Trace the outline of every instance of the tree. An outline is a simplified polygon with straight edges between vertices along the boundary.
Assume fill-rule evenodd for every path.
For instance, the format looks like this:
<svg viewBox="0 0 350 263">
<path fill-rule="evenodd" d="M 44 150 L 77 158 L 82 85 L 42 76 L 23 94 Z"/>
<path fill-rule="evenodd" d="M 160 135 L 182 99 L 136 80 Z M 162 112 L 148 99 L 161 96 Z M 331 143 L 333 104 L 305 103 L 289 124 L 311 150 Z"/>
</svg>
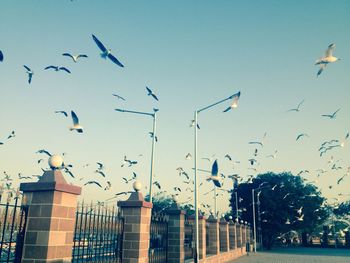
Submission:
<svg viewBox="0 0 350 263">
<path fill-rule="evenodd" d="M 285 172 L 278 174 L 271 172 L 259 175 L 250 182 L 240 184 L 237 189 L 238 197 L 238 205 L 242 220 L 250 222 L 253 226 L 252 205 L 252 189 L 262 188 L 255 191 L 256 215 L 257 229 L 261 227 L 261 231 L 263 239 L 263 245 L 270 250 L 275 239 L 292 230 L 302 233 L 305 240 L 307 239 L 307 234 L 312 232 L 317 226 L 322 224 L 327 217 L 327 212 L 322 206 L 324 199 L 314 185 L 308 184 L 299 176 L 293 176 L 290 172 Z M 233 217 L 235 214 L 235 196 L 233 191 L 230 202 Z M 258 197 L 261 205 L 257 206 Z M 258 211 L 260 206 L 260 222 Z"/>
</svg>

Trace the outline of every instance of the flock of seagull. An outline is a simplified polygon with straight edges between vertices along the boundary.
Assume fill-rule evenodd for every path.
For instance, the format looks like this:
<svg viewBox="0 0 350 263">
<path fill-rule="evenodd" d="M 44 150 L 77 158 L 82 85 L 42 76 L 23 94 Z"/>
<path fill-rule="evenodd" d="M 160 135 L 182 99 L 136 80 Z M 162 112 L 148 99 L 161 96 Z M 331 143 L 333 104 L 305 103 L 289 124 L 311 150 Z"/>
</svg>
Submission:
<svg viewBox="0 0 350 263">
<path fill-rule="evenodd" d="M 228 179 L 233 181 L 233 187 L 245 179 L 238 174 L 226 175 L 219 172 L 218 160 L 214 155 L 210 157 L 201 158 L 210 162 L 212 171 L 200 170 L 199 171 L 211 173 L 207 178 L 207 181 L 212 181 L 214 187 L 223 192 L 232 193 L 232 185 L 224 190 L 224 179 Z M 106 166 L 101 162 L 96 162 L 96 168 L 93 172 L 97 175 L 96 180 L 88 180 L 83 183 L 84 186 L 93 185 L 106 191 L 110 190 L 112 185 L 104 170 Z M 261 139 L 249 141 L 248 145 L 255 146 L 252 157 L 247 160 L 250 165 L 248 169 L 257 173 L 260 162 L 258 159 L 261 149 L 265 146 L 267 134 L 265 132 Z M 328 47 L 324 56 L 314 63 L 320 67 L 317 73 L 317 77 L 325 70 L 326 66 L 341 59 L 333 56 L 333 52 L 335 48 L 335 44 L 330 44 Z M 120 61 L 96 36 L 92 34 L 92 38 L 99 49 L 101 58 L 109 60 L 120 68 L 125 67 Z M 182 186 L 173 186 L 173 195 L 177 195 L 181 192 L 193 192 L 193 188 L 194 182 L 186 171 L 181 166 L 176 169 L 180 177 L 184 177 L 183 182 L 186 186 L 184 190 Z M 343 148 L 349 137 L 348 132 L 343 139 L 334 139 L 321 143 L 319 151 L 321 157 L 327 152 L 339 147 Z M 79 121 L 78 115 L 71 109 L 70 114 L 73 124 L 68 130 L 83 133 L 84 130 Z M 62 56 L 69 58 L 75 63 L 83 59 L 89 59 L 88 55 L 84 54 L 71 54 L 67 52 L 62 54 Z M 223 110 L 224 113 L 228 112 L 237 108 L 241 93 L 239 92 L 233 96 L 230 106 Z M 65 66 L 49 65 L 43 69 L 72 74 L 71 70 Z M 125 155 L 120 167 L 127 167 L 131 168 L 139 163 L 137 160 L 128 159 Z M 5 181 L 7 190 L 15 191 L 12 187 L 12 177 L 5 172 L 2 181 Z M 26 71 L 28 78 L 28 83 L 31 84 L 33 80 L 34 72 L 28 65 L 23 65 Z M 330 170 L 340 170 L 344 168 L 339 165 L 337 165 L 338 161 L 334 161 L 333 155 L 329 162 L 330 166 Z M 234 159 L 229 153 L 222 158 L 226 161 L 231 162 L 233 168 L 241 162 Z M 61 169 L 75 179 L 75 177 L 71 170 L 73 164 L 63 164 Z M 132 170 L 130 178 L 122 177 L 122 181 L 126 184 L 137 179 L 137 174 Z M 303 100 L 294 108 L 292 108 L 286 111 L 300 113 L 305 100 Z M 160 101 L 158 97 L 150 88 L 146 86 L 147 95 L 156 101 Z M 320 115 L 328 119 L 335 120 L 340 109 L 337 109 L 334 113 Z M 153 184 L 159 189 L 158 194 L 166 193 L 157 179 Z M 301 133 L 296 136 L 296 141 L 300 141 L 304 138 L 311 137 L 306 133 Z M 275 150 L 273 154 L 265 155 L 265 158 L 277 159 L 278 150 Z M 59 114 L 67 118 L 69 115 L 67 111 L 62 110 L 58 110 L 53 113 Z M 130 192 L 123 191 L 115 194 L 115 196 L 105 201 L 112 200 L 121 195 L 125 195 Z M 339 185 L 350 172 L 350 166 L 345 175 L 336 180 Z M 45 150 L 38 150 L 36 154 L 44 154 L 51 157 L 50 151 Z M 20 172 L 17 177 L 22 180 L 34 178 L 30 176 L 23 176 Z M 5 139 L 9 140 L 17 136 L 13 130 Z M 119 100 L 126 101 L 126 99 L 118 94 L 111 94 Z M 328 171 L 319 168 L 316 172 L 320 176 Z M 303 221 L 302 208 L 297 211 L 300 216 L 297 220 Z M 298 172 L 298 176 L 309 173 L 308 169 Z M 0 49 L 0 62 L 4 62 L 4 54 Z M 155 141 L 158 142 L 158 137 L 151 132 L 148 133 L 151 138 L 155 137 Z M 185 156 L 185 160 L 191 160 L 192 156 L 190 152 Z M 209 209 L 212 207 L 207 204 L 202 204 L 202 208 Z M 254 178 L 254 174 L 250 174 L 247 180 L 249 182 Z M 190 127 L 194 127 L 196 121 L 190 120 Z M 0 145 L 4 145 L 6 141 L 2 140 Z M 43 159 L 39 159 L 38 164 L 42 163 Z M 153 108 L 154 112 L 158 111 L 158 108 Z M 198 123 L 196 129 L 200 130 L 200 127 Z M 185 201 L 188 202 L 193 198 L 191 197 Z M 82 167 L 87 167 L 91 164 L 86 164 Z M 203 195 L 206 195 L 214 190 L 211 190 Z M 272 186 L 273 191 L 277 186 Z M 80 182 L 85 178 L 79 178 Z M 203 186 L 203 181 L 199 186 Z M 104 180 L 103 184 L 100 180 Z"/>
</svg>

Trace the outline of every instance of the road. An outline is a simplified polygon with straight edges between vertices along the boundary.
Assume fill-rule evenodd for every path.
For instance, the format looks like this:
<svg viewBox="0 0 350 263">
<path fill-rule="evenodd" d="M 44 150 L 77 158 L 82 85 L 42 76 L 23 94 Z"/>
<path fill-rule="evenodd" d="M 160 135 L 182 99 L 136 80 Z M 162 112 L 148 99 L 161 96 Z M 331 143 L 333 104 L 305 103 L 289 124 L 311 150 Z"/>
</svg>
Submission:
<svg viewBox="0 0 350 263">
<path fill-rule="evenodd" d="M 350 263 L 350 249 L 335 249 L 313 248 L 290 248 L 286 249 L 277 249 L 270 251 L 259 252 L 251 254 L 248 256 L 244 256 L 229 263 Z"/>
</svg>

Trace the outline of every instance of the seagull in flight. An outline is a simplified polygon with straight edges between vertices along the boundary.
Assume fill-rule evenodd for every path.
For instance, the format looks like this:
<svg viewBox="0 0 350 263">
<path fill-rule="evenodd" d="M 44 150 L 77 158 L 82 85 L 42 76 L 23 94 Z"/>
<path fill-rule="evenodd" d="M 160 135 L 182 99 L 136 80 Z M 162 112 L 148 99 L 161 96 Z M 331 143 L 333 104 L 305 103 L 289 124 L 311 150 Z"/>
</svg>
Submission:
<svg viewBox="0 0 350 263">
<path fill-rule="evenodd" d="M 151 96 L 156 100 L 159 101 L 159 100 L 155 94 L 154 94 L 152 90 L 147 87 L 146 87 L 148 94 L 146 95 Z"/>
<path fill-rule="evenodd" d="M 62 67 L 50 65 L 51 66 L 47 66 L 44 70 L 53 69 L 57 72 L 62 70 L 68 73 L 71 73 L 71 71 L 65 67 Z"/>
<path fill-rule="evenodd" d="M 303 104 L 305 100 L 302 100 L 298 105 L 296 108 L 293 108 L 287 111 L 287 112 L 296 111 L 294 112 L 299 112 L 300 110 L 301 105 Z"/>
<path fill-rule="evenodd" d="M 195 126 L 195 120 L 191 120 L 190 127 L 191 128 Z M 198 123 L 197 124 L 197 128 L 200 129 L 200 127 Z"/>
<path fill-rule="evenodd" d="M 28 82 L 30 85 L 33 76 L 34 74 L 34 73 L 28 66 L 24 65 L 23 66 L 27 71 L 26 72 L 28 75 Z"/>
<path fill-rule="evenodd" d="M 107 49 L 97 37 L 92 34 L 92 37 L 95 42 L 102 52 L 101 54 L 100 54 L 102 58 L 106 59 L 108 57 L 112 62 L 121 67 L 125 67 L 124 66 L 111 52 L 111 49 Z"/>
<path fill-rule="evenodd" d="M 319 59 L 315 62 L 315 65 L 320 65 L 320 68 L 318 72 L 317 73 L 317 77 L 322 73 L 326 66 L 330 63 L 336 62 L 336 61 L 340 60 L 340 58 L 334 57 L 333 54 L 332 54 L 335 47 L 335 44 L 333 43 L 329 45 L 326 51 L 325 56 Z"/>
<path fill-rule="evenodd" d="M 218 171 L 218 165 L 217 160 L 215 160 L 212 166 L 211 175 L 212 176 L 208 177 L 208 180 L 212 180 L 215 186 L 221 188 L 222 185 L 220 181 L 219 182 Z"/>
<path fill-rule="evenodd" d="M 85 183 L 84 186 L 91 184 L 94 184 L 100 187 L 101 188 L 102 188 L 101 184 L 99 182 L 95 181 L 89 181 Z"/>
<path fill-rule="evenodd" d="M 231 105 L 222 112 L 227 112 L 234 109 L 238 107 L 238 101 L 240 97 L 241 92 L 239 90 L 239 92 L 231 96 L 231 99 L 233 99 Z"/>
<path fill-rule="evenodd" d="M 277 152 L 279 151 L 275 150 L 274 154 L 268 155 L 265 157 L 275 159 L 277 155 Z"/>
<path fill-rule="evenodd" d="M 124 97 L 123 99 L 123 97 L 116 94 L 111 94 L 118 99 L 125 101 L 126 101 Z"/>
<path fill-rule="evenodd" d="M 72 55 L 69 53 L 63 53 L 62 56 L 66 56 L 72 58 L 72 59 L 75 63 L 77 62 L 79 58 L 88 58 L 88 56 L 83 54 L 73 55 Z"/>
<path fill-rule="evenodd" d="M 349 137 L 349 132 L 348 132 L 345 137 L 344 139 L 340 144 L 341 147 L 343 148 L 345 146 L 345 142 Z"/>
<path fill-rule="evenodd" d="M 190 160 L 192 157 L 193 156 L 189 153 L 188 153 L 185 158 L 186 160 Z"/>
<path fill-rule="evenodd" d="M 251 144 L 257 144 L 263 147 L 264 146 L 264 142 L 267 135 L 266 131 L 261 141 L 252 141 L 248 143 Z"/>
<path fill-rule="evenodd" d="M 0 49 L 0 62 L 3 62 L 4 58 L 2 51 Z"/>
<path fill-rule="evenodd" d="M 52 156 L 51 153 L 46 150 L 42 149 L 40 150 L 39 150 L 35 153 L 40 154 L 45 154 L 49 156 L 50 158 Z"/>
<path fill-rule="evenodd" d="M 331 119 L 335 119 L 337 115 L 337 113 L 341 110 L 339 109 L 337 110 L 331 114 L 325 114 L 321 115 L 323 117 L 327 117 Z"/>
<path fill-rule="evenodd" d="M 79 120 L 77 116 L 74 111 L 71 111 L 71 116 L 73 121 L 73 125 L 74 126 L 70 127 L 70 131 L 76 130 L 79 133 L 83 133 L 83 127 L 79 124 Z"/>
<path fill-rule="evenodd" d="M 296 139 L 297 142 L 300 138 L 305 137 L 309 137 L 309 135 L 305 133 L 301 133 L 303 134 L 299 134 Z"/>
</svg>

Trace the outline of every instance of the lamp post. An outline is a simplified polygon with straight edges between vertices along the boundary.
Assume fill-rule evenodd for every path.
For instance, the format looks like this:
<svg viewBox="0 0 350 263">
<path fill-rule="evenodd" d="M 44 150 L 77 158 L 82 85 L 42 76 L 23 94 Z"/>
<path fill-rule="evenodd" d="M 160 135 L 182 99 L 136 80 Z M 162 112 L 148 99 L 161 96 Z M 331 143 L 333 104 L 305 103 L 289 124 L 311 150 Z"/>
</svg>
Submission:
<svg viewBox="0 0 350 263">
<path fill-rule="evenodd" d="M 154 163 L 155 149 L 156 129 L 157 111 L 152 112 L 154 113 L 144 112 L 134 111 L 130 110 L 120 109 L 115 109 L 115 111 L 126 113 L 136 114 L 140 115 L 144 115 L 149 116 L 153 118 L 153 132 L 152 141 L 151 160 L 150 174 L 149 193 L 149 202 L 153 203 L 152 202 L 152 197 L 153 191 L 152 193 L 153 179 Z"/>
<path fill-rule="evenodd" d="M 194 168 L 194 174 L 195 188 L 194 192 L 195 212 L 195 249 L 194 262 L 197 263 L 199 262 L 199 230 L 198 221 L 199 217 L 198 212 L 198 188 L 197 167 L 197 147 L 198 139 L 197 141 L 198 118 L 198 114 L 204 111 L 224 102 L 228 100 L 232 99 L 236 96 L 240 97 L 240 92 L 232 95 L 224 99 L 205 107 L 198 110 L 195 110 L 194 115 Z"/>
</svg>

